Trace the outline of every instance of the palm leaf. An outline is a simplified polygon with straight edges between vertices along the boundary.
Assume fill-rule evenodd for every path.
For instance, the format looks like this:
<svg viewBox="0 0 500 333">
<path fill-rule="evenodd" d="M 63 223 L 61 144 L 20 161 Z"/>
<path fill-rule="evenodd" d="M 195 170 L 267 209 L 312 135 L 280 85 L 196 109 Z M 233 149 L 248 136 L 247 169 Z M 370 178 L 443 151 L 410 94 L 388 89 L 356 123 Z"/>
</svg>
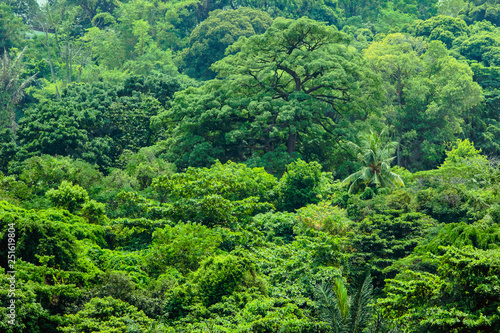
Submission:
<svg viewBox="0 0 500 333">
<path fill-rule="evenodd" d="M 361 183 L 368 184 L 373 184 L 378 188 L 400 186 L 404 187 L 404 183 L 399 175 L 392 172 L 390 166 L 395 157 L 393 156 L 398 144 L 397 142 L 389 142 L 384 145 L 382 138 L 385 136 L 385 129 L 379 134 L 373 132 L 360 134 L 359 139 L 360 144 L 358 145 L 352 142 L 347 143 L 348 147 L 356 154 L 358 159 L 363 165 L 362 169 L 352 174 L 342 181 L 341 186 L 345 186 L 351 184 L 349 188 L 349 194 Z"/>
<path fill-rule="evenodd" d="M 343 324 L 342 315 L 340 310 L 338 306 L 337 297 L 331 286 L 324 283 L 322 283 L 315 286 L 315 298 L 319 309 L 320 315 L 321 320 L 322 320 L 329 324 L 332 330 L 337 333 L 341 333 L 343 330 Z"/>
<path fill-rule="evenodd" d="M 371 318 L 372 312 L 370 305 L 373 299 L 372 296 L 373 289 L 371 276 L 369 274 L 364 280 L 362 285 L 355 297 L 352 298 L 351 310 L 350 315 L 350 333 L 361 333 L 367 326 Z"/>
</svg>

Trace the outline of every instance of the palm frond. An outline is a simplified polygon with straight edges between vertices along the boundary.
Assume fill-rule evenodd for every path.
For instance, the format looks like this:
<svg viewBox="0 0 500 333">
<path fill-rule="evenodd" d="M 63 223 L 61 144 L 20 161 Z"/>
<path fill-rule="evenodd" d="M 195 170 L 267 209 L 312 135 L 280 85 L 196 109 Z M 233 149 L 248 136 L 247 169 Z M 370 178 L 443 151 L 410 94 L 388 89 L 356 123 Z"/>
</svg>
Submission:
<svg viewBox="0 0 500 333">
<path fill-rule="evenodd" d="M 333 290 L 335 293 L 337 301 L 337 305 L 343 320 L 344 322 L 348 317 L 350 304 L 349 303 L 349 299 L 346 286 L 345 285 L 341 278 L 336 278 L 335 281 L 334 285 Z"/>
<path fill-rule="evenodd" d="M 362 286 L 357 293 L 355 297 L 352 298 L 351 310 L 350 315 L 350 333 L 361 333 L 367 326 L 370 320 L 372 314 L 372 310 L 370 304 L 373 299 L 372 295 L 373 291 L 372 280 L 370 275 L 367 275 L 363 282 Z"/>
<path fill-rule="evenodd" d="M 358 160 L 363 164 L 363 168 L 344 179 L 340 186 L 351 184 L 348 193 L 352 193 L 353 189 L 360 183 L 373 184 L 377 187 L 389 187 L 404 186 L 404 183 L 399 175 L 392 172 L 390 166 L 395 158 L 394 153 L 399 143 L 395 142 L 384 143 L 385 129 L 379 134 L 372 131 L 368 133 L 361 133 L 359 136 L 359 145 L 349 141 L 348 146 L 357 153 Z"/>
<path fill-rule="evenodd" d="M 26 47 L 13 59 L 11 58 L 5 49 L 3 56 L 0 59 L 0 96 L 7 97 L 0 101 L 0 108 L 4 108 L 1 111 L 5 112 L 3 118 L 6 119 L 10 118 L 11 123 L 10 126 L 14 129 L 16 128 L 15 119 L 13 108 L 13 105 L 18 103 L 24 95 L 25 88 L 35 80 L 36 74 L 31 76 L 26 79 L 22 80 L 21 76 L 24 71 L 24 64 L 22 60 L 27 49 Z M 2 126 L 9 125 L 3 122 Z"/>
<path fill-rule="evenodd" d="M 324 283 L 322 283 L 315 286 L 315 297 L 317 304 L 319 308 L 320 316 L 321 320 L 322 320 L 329 324 L 332 330 L 337 333 L 342 333 L 342 316 L 340 310 L 338 306 L 337 297 L 331 286 Z"/>
</svg>

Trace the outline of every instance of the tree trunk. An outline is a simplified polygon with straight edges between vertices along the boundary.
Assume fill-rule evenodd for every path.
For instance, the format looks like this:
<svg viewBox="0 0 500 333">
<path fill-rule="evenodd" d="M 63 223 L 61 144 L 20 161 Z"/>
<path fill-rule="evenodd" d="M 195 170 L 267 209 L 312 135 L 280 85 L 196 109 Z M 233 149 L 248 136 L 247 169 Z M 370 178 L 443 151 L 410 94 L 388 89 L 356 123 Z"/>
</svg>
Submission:
<svg viewBox="0 0 500 333">
<path fill-rule="evenodd" d="M 291 155 L 296 149 L 296 142 L 297 134 L 290 131 L 289 133 L 287 145 L 287 149 L 289 154 Z"/>
<path fill-rule="evenodd" d="M 398 144 L 397 149 L 397 164 L 400 168 L 401 166 L 401 159 L 400 148 L 400 144 Z"/>
<path fill-rule="evenodd" d="M 79 70 L 78 75 L 78 83 L 82 82 L 81 81 L 82 67 L 81 65 L 79 68 L 78 66 L 78 72 Z"/>
<path fill-rule="evenodd" d="M 71 67 L 71 61 L 70 52 L 69 41 L 66 41 L 66 61 L 67 79 L 69 84 L 73 83 L 72 82 L 71 76 L 72 72 Z"/>
<path fill-rule="evenodd" d="M 50 45 L 48 35 L 48 28 L 44 27 L 45 36 L 46 40 L 46 45 L 48 54 L 48 58 L 49 66 L 51 71 L 51 75 L 54 85 L 55 83 L 56 96 L 59 100 L 60 98 L 59 91 L 58 91 L 56 79 L 54 71 L 52 62 L 51 57 Z"/>
</svg>

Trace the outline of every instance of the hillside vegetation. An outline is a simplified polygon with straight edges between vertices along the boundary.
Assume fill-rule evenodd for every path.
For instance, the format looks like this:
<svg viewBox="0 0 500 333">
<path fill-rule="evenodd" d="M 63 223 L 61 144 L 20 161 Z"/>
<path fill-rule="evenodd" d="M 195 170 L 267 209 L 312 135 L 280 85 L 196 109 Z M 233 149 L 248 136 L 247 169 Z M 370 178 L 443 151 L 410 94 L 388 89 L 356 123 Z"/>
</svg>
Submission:
<svg viewBox="0 0 500 333">
<path fill-rule="evenodd" d="M 41 7 L 33 0 L 3 0 L 0 9 L 0 331 L 8 333 L 178 333 L 277 333 L 500 332 L 500 2 L 493 0 L 402 0 L 373 2 L 360 0 L 234 0 L 50 0 Z"/>
</svg>

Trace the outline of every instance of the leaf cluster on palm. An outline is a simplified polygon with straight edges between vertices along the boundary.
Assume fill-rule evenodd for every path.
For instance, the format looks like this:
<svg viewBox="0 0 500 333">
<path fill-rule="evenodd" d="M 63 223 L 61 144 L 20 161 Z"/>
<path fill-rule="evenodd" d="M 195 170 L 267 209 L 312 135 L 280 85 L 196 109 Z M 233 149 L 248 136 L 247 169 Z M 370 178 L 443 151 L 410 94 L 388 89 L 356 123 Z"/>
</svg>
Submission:
<svg viewBox="0 0 500 333">
<path fill-rule="evenodd" d="M 338 333 L 362 333 L 368 325 L 372 315 L 372 308 L 369 306 L 372 301 L 372 295 L 373 287 L 371 281 L 371 276 L 368 275 L 364 280 L 361 286 L 354 295 L 349 296 L 345 285 L 341 278 L 336 278 L 333 286 L 326 284 L 320 284 L 315 287 L 315 296 L 319 310 L 321 319 L 329 324 L 333 332 Z"/>
<path fill-rule="evenodd" d="M 378 134 L 370 130 L 370 133 L 363 133 L 359 135 L 359 145 L 353 142 L 348 142 L 348 146 L 357 154 L 357 158 L 363 166 L 360 170 L 347 177 L 340 185 L 345 186 L 350 185 L 349 190 L 350 194 L 361 185 L 370 186 L 374 186 L 378 188 L 404 186 L 404 183 L 400 176 L 391 170 L 391 163 L 395 157 L 394 155 L 398 142 L 391 142 L 385 143 L 383 139 L 384 137 L 384 131 Z"/>
</svg>

